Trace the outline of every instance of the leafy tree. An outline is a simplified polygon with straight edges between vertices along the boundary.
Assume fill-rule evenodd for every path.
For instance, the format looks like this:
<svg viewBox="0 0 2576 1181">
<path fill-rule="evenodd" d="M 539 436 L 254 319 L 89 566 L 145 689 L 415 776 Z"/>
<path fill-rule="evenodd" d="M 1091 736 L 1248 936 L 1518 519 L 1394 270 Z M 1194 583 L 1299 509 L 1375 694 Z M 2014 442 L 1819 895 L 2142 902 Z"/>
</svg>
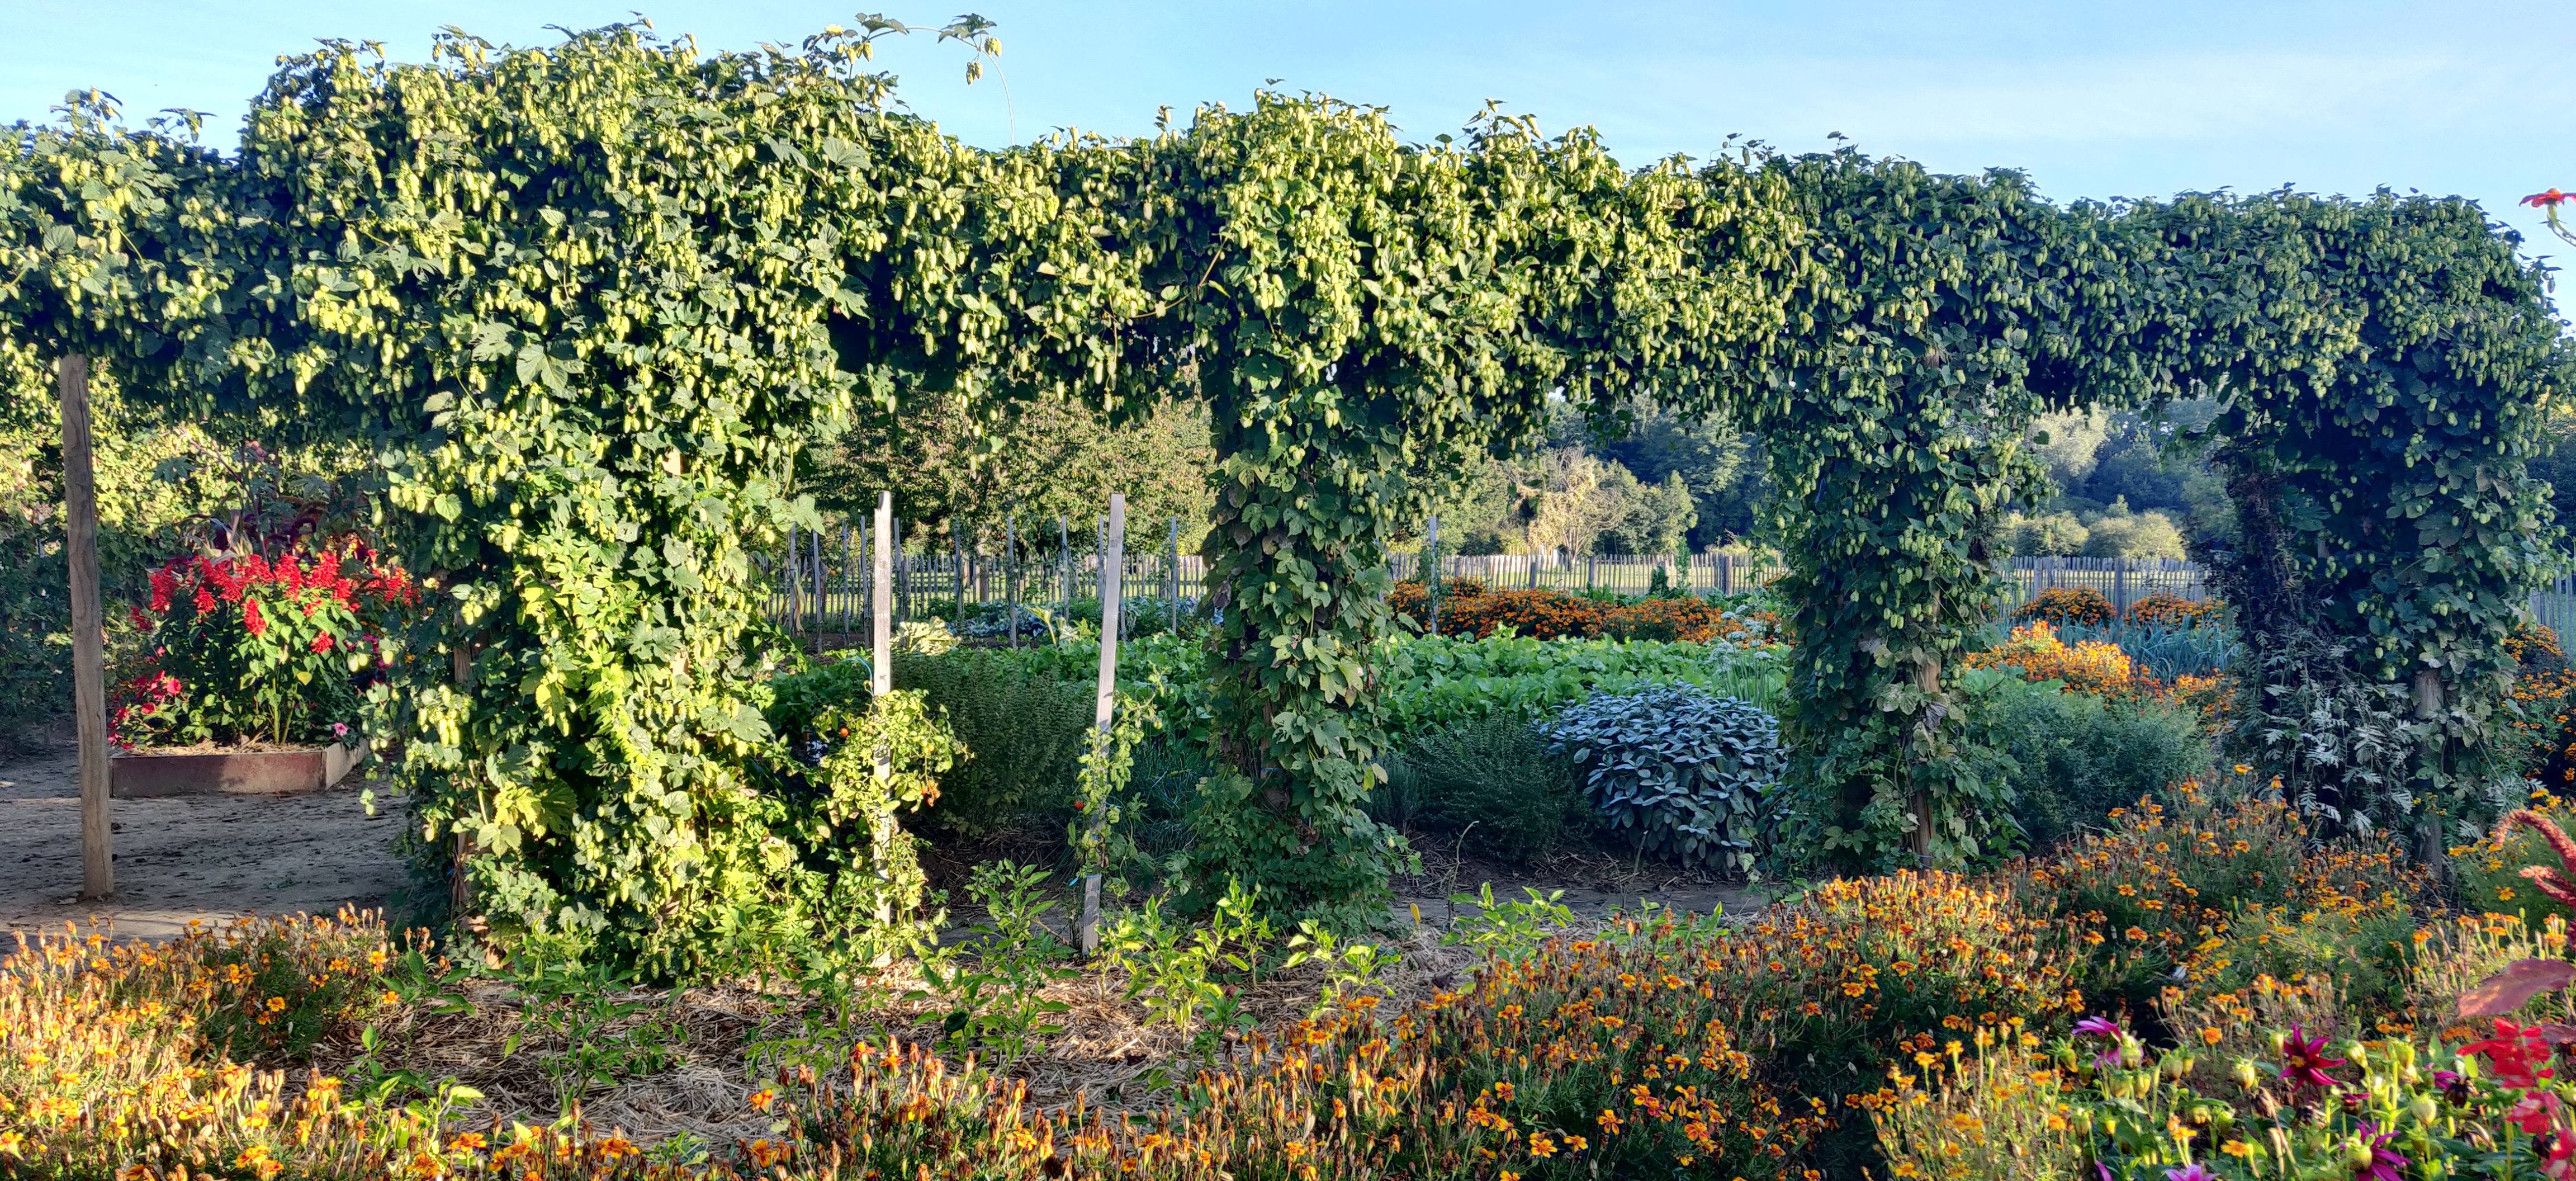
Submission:
<svg viewBox="0 0 2576 1181">
<path fill-rule="evenodd" d="M 409 736 L 400 756 L 434 869 L 455 856 L 492 933 L 684 971 L 714 955 L 845 920 L 812 907 L 843 892 L 804 876 L 779 795 L 762 791 L 748 768 L 777 754 L 762 717 L 761 602 L 749 557 L 818 513 L 791 485 L 798 454 L 841 430 L 856 406 L 948 399 L 989 419 L 1002 389 L 1042 398 L 1085 388 L 1100 357 L 1088 328 L 1153 310 L 1087 231 L 1102 214 L 1060 176 L 1061 145 L 999 156 L 968 152 L 890 104 L 890 80 L 863 69 L 873 40 L 893 25 L 811 37 L 802 49 L 707 55 L 626 25 L 579 34 L 544 50 L 505 50 L 456 33 L 440 39 L 428 66 L 397 65 L 348 43 L 287 59 L 248 118 L 239 183 L 285 243 L 266 262 L 296 301 L 268 341 L 311 401 L 314 421 L 375 439 L 387 525 L 441 604 L 385 701 Z"/>
<path fill-rule="evenodd" d="M 1694 184 L 1669 168 L 1628 176 L 1585 134 L 1545 140 L 1522 121 L 1487 117 L 1464 141 L 1404 147 L 1378 110 L 1264 93 L 1249 112 L 1211 108 L 1135 153 L 1152 176 L 1129 239 L 1151 281 L 1183 304 L 1139 364 L 1187 365 L 1211 407 L 1218 455 L 1211 575 L 1224 610 L 1212 662 L 1218 752 L 1230 773 L 1209 782 L 1190 874 L 1201 884 L 1232 875 L 1343 922 L 1375 921 L 1398 840 L 1363 811 L 1385 740 L 1371 640 L 1387 626 L 1382 555 L 1423 517 L 1431 489 L 1413 475 L 1479 449 L 1504 453 L 1539 433 L 1551 388 L 1607 418 L 1697 348 L 1728 348 L 1777 316 L 1755 278 L 1789 229 L 1754 177 Z"/>
<path fill-rule="evenodd" d="M 2039 415 L 2035 420 L 2033 433 L 2035 449 L 2049 476 L 2062 489 L 2079 488 L 2094 473 L 2100 461 L 2102 449 L 2111 430 L 2112 413 L 2099 407 Z"/>
<path fill-rule="evenodd" d="M 1162 550 L 1171 518 L 1180 518 L 1185 552 L 1200 547 L 1212 503 L 1208 482 L 1213 462 L 1206 405 L 1193 399 L 1174 398 L 1143 403 L 1129 421 L 1116 421 L 1083 403 L 1053 398 L 1012 404 L 998 422 L 981 424 L 951 401 L 867 415 L 847 435 L 805 454 L 799 487 L 811 490 L 823 512 L 856 521 L 873 512 L 879 490 L 894 491 L 896 515 L 921 537 L 961 530 L 996 553 L 1004 540 L 1003 522 L 1016 515 L 1021 544 L 1052 549 L 1057 518 L 1067 520 L 1080 546 L 1114 490 L 1128 496 L 1129 552 Z"/>
<path fill-rule="evenodd" d="M 2082 553 L 2090 557 L 2145 559 L 2149 558 L 2179 560 L 2185 556 L 2182 535 L 2170 517 L 2160 512 L 2131 513 L 2122 501 L 2114 506 L 2117 511 L 2104 514 L 2087 529 Z"/>
<path fill-rule="evenodd" d="M 1759 504 L 1770 488 L 1758 439 L 1720 419 L 1690 419 L 1660 405 L 1641 414 L 1635 428 L 1623 438 L 1596 443 L 1599 452 L 1635 473 L 1641 482 L 1658 485 L 1678 475 L 1691 497 L 1688 538 L 1693 548 L 1703 548 L 1753 534 Z M 1627 551 L 1663 553 L 1674 547 Z"/>
<path fill-rule="evenodd" d="M 1954 865 L 1989 849 L 2009 794 L 1971 755 L 1957 661 L 2000 602 L 2001 531 L 2009 508 L 2045 499 L 2045 470 L 2022 440 L 2039 412 L 2102 402 L 2154 383 L 2125 342 L 2148 323 L 2131 295 L 2121 251 L 2098 216 L 2044 205 L 2017 173 L 1958 178 L 1848 152 L 1769 160 L 1763 170 L 1788 184 L 1793 208 L 1814 233 L 1788 269 L 1790 327 L 1720 377 L 1739 421 L 1762 432 L 1776 490 L 1766 520 L 1790 566 L 1778 588 L 1794 607 L 1790 628 L 1798 637 L 1788 734 L 1795 753 L 1783 834 L 1808 856 L 1872 869 L 1921 860 Z"/>
<path fill-rule="evenodd" d="M 2159 353 L 2182 381 L 2224 397 L 2210 431 L 2209 463 L 2227 483 L 2237 528 L 2211 555 L 2260 675 L 2247 677 L 2235 738 L 2244 756 L 2280 771 L 2301 803 L 2355 829 L 2413 824 L 2426 856 L 2438 855 L 2443 817 L 2472 828 L 2510 801 L 2509 745 L 2498 730 L 2513 659 L 2503 650 L 2529 592 L 2556 566 L 2547 496 L 2526 466 L 2543 448 L 2546 406 L 2566 396 L 2576 365 L 2544 298 L 2545 275 L 2470 202 L 2382 193 L 2357 201 L 2284 192 L 2239 197 L 2191 196 L 2130 211 L 2143 261 L 2176 278 Z M 2335 734 L 2357 734 L 2390 696 L 2405 702 L 2395 739 L 2408 753 L 2393 777 L 2350 750 L 2330 749 Z M 2321 722 L 2316 709 L 2352 713 Z"/>
<path fill-rule="evenodd" d="M 1602 553 L 1665 555 L 1687 548 L 1687 537 L 1697 518 L 1691 494 L 1679 473 L 1670 471 L 1660 483 L 1643 482 L 1614 461 L 1612 485 L 1619 503 L 1618 519 L 1603 533 L 1596 544 Z"/>
</svg>

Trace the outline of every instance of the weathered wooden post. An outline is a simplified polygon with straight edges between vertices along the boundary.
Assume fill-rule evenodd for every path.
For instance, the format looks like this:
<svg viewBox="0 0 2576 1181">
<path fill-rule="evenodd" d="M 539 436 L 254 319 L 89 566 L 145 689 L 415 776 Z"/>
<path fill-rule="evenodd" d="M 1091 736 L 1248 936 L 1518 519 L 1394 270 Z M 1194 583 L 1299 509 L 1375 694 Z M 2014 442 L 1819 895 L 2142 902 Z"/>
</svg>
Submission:
<svg viewBox="0 0 2576 1181">
<path fill-rule="evenodd" d="M 1060 586 L 1062 591 L 1060 620 L 1069 620 L 1073 601 L 1075 597 L 1074 559 L 1069 540 L 1069 521 L 1059 515 L 1059 546 Z"/>
<path fill-rule="evenodd" d="M 783 601 L 784 627 L 791 637 L 802 637 L 802 622 L 800 576 L 800 553 L 797 527 L 791 524 L 786 529 L 785 548 L 781 561 L 780 578 Z"/>
<path fill-rule="evenodd" d="M 1010 646 L 1015 649 L 1019 646 L 1018 601 L 1019 588 L 1018 575 L 1019 570 L 1016 537 L 1016 508 L 1006 523 L 1004 570 L 1007 622 Z"/>
<path fill-rule="evenodd" d="M 1122 600 L 1121 580 L 1125 503 L 1122 493 L 1112 493 L 1103 537 L 1101 602 L 1103 614 L 1095 718 L 1100 743 L 1111 743 L 1116 701 L 1118 639 Z M 1101 878 L 1095 867 L 1082 878 L 1083 895 L 1077 937 L 1080 949 L 1084 955 L 1096 954 L 1099 947 L 1100 894 Z M 1088 820 L 1095 833 L 1103 823 L 1106 809 L 1096 810 Z"/>
<path fill-rule="evenodd" d="M 882 700 L 894 690 L 891 665 L 892 625 L 893 542 L 896 536 L 891 492 L 882 492 L 875 514 L 876 549 L 873 556 L 871 704 L 880 709 Z M 875 817 L 871 836 L 873 853 L 880 859 L 877 917 L 881 924 L 893 921 L 892 881 L 882 868 L 882 859 L 895 837 L 891 808 Z M 891 779 L 891 751 L 881 742 L 875 753 L 873 771 L 880 782 Z"/>
<path fill-rule="evenodd" d="M 815 652 L 819 657 L 824 651 L 824 633 L 828 626 L 827 616 L 828 602 L 826 587 L 826 574 L 828 563 L 826 534 L 818 529 L 812 533 L 812 580 L 814 615 L 812 631 Z"/>
<path fill-rule="evenodd" d="M 74 671 L 74 700 L 79 748 L 77 765 L 82 807 L 83 899 L 103 900 L 114 892 L 110 804 L 110 771 L 103 666 L 103 618 L 97 548 L 97 518 L 88 391 L 88 360 L 84 354 L 62 356 L 58 365 L 66 521 L 66 543 Z"/>
<path fill-rule="evenodd" d="M 1441 603 L 1441 566 L 1438 549 L 1439 539 L 1437 514 L 1431 514 L 1427 521 L 1426 536 L 1419 573 L 1425 581 L 1428 606 L 1427 635 L 1439 636 L 1439 614 Z"/>
</svg>

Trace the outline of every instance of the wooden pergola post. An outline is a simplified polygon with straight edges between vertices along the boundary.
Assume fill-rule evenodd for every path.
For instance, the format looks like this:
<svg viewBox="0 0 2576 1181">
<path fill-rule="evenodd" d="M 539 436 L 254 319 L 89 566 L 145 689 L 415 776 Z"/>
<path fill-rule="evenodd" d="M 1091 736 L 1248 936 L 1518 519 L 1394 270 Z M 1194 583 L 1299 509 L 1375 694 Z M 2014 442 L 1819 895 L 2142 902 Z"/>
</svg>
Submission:
<svg viewBox="0 0 2576 1181">
<path fill-rule="evenodd" d="M 1102 537 L 1101 593 L 1102 619 L 1097 688 L 1095 700 L 1095 725 L 1102 742 L 1111 741 L 1115 715 L 1118 648 L 1122 610 L 1123 541 L 1126 503 L 1122 493 L 1112 493 Z M 1077 947 L 1085 956 L 1098 953 L 1102 878 L 1095 868 L 1082 876 L 1079 919 L 1076 934 Z M 1103 826 L 1105 809 L 1090 816 L 1089 824 L 1096 833 Z"/>
<path fill-rule="evenodd" d="M 871 618 L 871 708 L 883 709 L 884 698 L 894 690 L 891 661 L 893 601 L 894 549 L 897 537 L 891 492 L 882 492 L 875 512 Z M 882 859 L 898 833 L 890 810 L 874 818 L 871 834 L 872 855 L 879 858 L 880 893 L 875 914 L 881 925 L 894 919 L 891 878 L 882 869 Z M 880 784 L 891 779 L 891 751 L 881 744 L 874 754 L 873 771 Z"/>
<path fill-rule="evenodd" d="M 97 546 L 97 519 L 86 355 L 62 356 L 58 365 L 66 519 L 66 555 L 69 574 L 75 710 L 79 748 L 78 769 L 82 807 L 83 899 L 107 899 L 114 891 L 110 806 L 110 772 L 103 664 L 103 620 Z"/>
</svg>

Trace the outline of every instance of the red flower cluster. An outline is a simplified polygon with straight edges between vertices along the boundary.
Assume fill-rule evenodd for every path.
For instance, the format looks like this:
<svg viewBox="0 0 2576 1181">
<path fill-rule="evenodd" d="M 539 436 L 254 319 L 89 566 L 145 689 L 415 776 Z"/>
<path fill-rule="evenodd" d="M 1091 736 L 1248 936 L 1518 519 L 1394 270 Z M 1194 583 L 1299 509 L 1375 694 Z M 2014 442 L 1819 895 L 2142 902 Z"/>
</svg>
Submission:
<svg viewBox="0 0 2576 1181">
<path fill-rule="evenodd" d="M 117 741 L 131 746 L 258 738 L 275 742 L 344 737 L 358 709 L 353 695 L 381 675 L 364 657 L 372 651 L 380 665 L 393 659 L 378 634 L 389 612 L 419 604 L 419 590 L 408 576 L 354 541 L 281 555 L 190 555 L 151 571 L 147 604 L 128 611 L 137 630 L 151 636 L 142 666 L 122 674 L 112 725 Z"/>
<path fill-rule="evenodd" d="M 156 615 L 168 613 L 174 595 L 186 593 L 200 614 L 214 610 L 217 604 L 239 604 L 253 592 L 273 591 L 278 597 L 307 603 L 306 615 L 319 604 L 305 598 L 305 591 L 317 591 L 339 606 L 356 609 L 364 602 L 417 605 L 418 589 L 402 571 L 376 563 L 373 552 L 353 545 L 349 554 L 361 577 L 350 577 L 341 552 L 325 551 L 308 562 L 291 553 L 272 560 L 254 553 L 215 559 L 200 555 L 174 560 L 150 574 L 150 612 Z M 260 634 L 264 625 L 246 620 L 253 635 Z"/>
</svg>

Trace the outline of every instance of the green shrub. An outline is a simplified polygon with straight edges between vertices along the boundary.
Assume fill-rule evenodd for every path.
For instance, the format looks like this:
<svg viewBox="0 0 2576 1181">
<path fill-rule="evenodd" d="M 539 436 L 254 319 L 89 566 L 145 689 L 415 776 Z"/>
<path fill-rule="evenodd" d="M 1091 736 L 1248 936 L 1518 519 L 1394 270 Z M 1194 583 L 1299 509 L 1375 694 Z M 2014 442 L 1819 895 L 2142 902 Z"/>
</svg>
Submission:
<svg viewBox="0 0 2576 1181">
<path fill-rule="evenodd" d="M 1570 815 L 1579 815 L 1584 803 L 1573 763 L 1550 750 L 1528 723 L 1511 714 L 1496 714 L 1425 733 L 1389 764 L 1389 783 L 1382 790 L 1395 815 L 1380 817 L 1396 824 L 1410 822 L 1432 832 L 1462 834 L 1461 848 L 1481 856 L 1519 862 L 1543 854 L 1558 840 Z"/>
<path fill-rule="evenodd" d="M 2207 736 L 2189 713 L 2150 699 L 2119 699 L 2058 691 L 2049 684 L 2015 680 L 2001 686 L 1991 706 L 1991 733 L 2013 765 L 2004 773 L 2014 792 L 2014 816 L 2035 846 L 2059 841 L 2079 829 L 2098 825 L 2114 810 L 2163 793 L 2171 784 L 2208 773 L 2214 756 Z"/>
<path fill-rule="evenodd" d="M 1581 767 L 1587 793 L 1615 831 L 1628 835 L 1640 850 L 1710 871 L 1742 875 L 1753 870 L 1766 797 L 1776 785 L 1784 766 L 1776 719 L 1754 706 L 1689 685 L 1661 685 L 1626 694 L 1602 694 L 1562 711 L 1541 730 L 1549 745 Z"/>
<path fill-rule="evenodd" d="M 894 673 L 897 688 L 921 691 L 932 712 L 942 717 L 973 755 L 940 779 L 940 799 L 923 814 L 932 825 L 954 835 L 973 836 L 995 831 L 1023 817 L 1068 810 L 1085 733 L 1095 719 L 1091 684 L 1055 678 L 1055 664 L 1004 650 L 962 648 L 940 653 L 896 652 Z M 866 659 L 849 659 L 774 678 L 767 717 L 773 730 L 789 740 L 808 759 L 815 757 L 813 719 L 833 708 L 856 709 L 868 702 L 870 670 Z"/>
<path fill-rule="evenodd" d="M 960 649 L 936 656 L 896 656 L 895 678 L 898 688 L 921 690 L 974 756 L 941 779 L 941 799 L 924 813 L 932 824 L 955 835 L 972 836 L 995 831 L 1022 817 L 1068 811 L 1085 735 L 1096 719 L 1092 685 L 1035 675 L 997 650 Z"/>
<path fill-rule="evenodd" d="M 801 744 L 814 738 L 814 720 L 831 708 L 854 708 L 864 705 L 870 697 L 871 668 L 866 658 L 858 657 L 817 665 L 804 670 L 778 675 L 770 682 L 771 700 L 763 713 L 772 731 L 789 742 Z"/>
<path fill-rule="evenodd" d="M 1500 712 L 1535 722 L 1564 706 L 1603 693 L 1622 693 L 1657 684 L 1688 683 L 1725 695 L 1764 700 L 1778 696 L 1786 682 L 1780 649 L 1658 641 L 1420 638 L 1384 645 L 1380 666 L 1388 683 L 1380 702 L 1396 740 Z"/>
</svg>

